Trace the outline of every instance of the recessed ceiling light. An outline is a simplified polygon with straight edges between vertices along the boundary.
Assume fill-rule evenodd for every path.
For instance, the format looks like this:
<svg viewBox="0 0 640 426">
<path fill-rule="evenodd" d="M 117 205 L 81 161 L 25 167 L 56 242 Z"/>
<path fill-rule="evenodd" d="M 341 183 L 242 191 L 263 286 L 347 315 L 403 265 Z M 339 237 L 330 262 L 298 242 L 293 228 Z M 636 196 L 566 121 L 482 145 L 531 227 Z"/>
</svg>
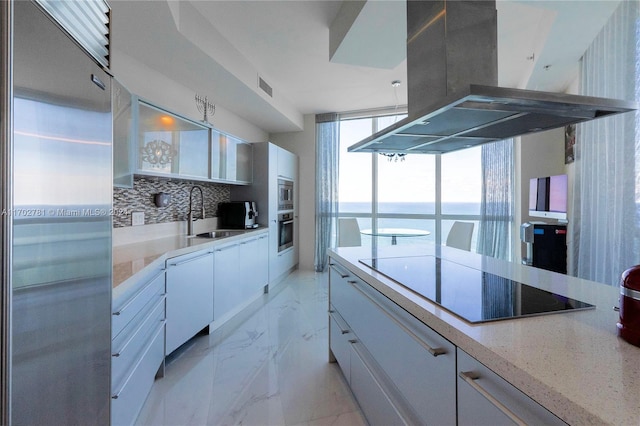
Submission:
<svg viewBox="0 0 640 426">
<path fill-rule="evenodd" d="M 399 87 L 401 85 L 401 81 L 399 80 L 395 80 L 391 82 L 392 87 Z"/>
</svg>

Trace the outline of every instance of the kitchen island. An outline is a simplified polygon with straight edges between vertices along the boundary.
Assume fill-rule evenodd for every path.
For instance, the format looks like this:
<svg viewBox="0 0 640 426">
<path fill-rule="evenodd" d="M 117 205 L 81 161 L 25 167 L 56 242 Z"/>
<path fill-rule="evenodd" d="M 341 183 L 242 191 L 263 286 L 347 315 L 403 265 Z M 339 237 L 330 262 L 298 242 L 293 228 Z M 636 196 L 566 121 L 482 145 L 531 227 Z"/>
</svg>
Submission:
<svg viewBox="0 0 640 426">
<path fill-rule="evenodd" d="M 570 424 L 601 424 L 630 425 L 640 423 L 640 348 L 631 345 L 617 337 L 616 324 L 619 314 L 612 309 L 618 305 L 619 288 L 609 286 L 450 248 L 431 245 L 417 247 L 395 246 L 375 249 L 359 247 L 330 250 L 331 261 L 341 266 L 435 332 L 498 375 L 559 418 Z M 360 259 L 399 257 L 404 256 L 433 256 L 533 286 L 595 305 L 593 309 L 472 324 L 362 263 Z"/>
</svg>

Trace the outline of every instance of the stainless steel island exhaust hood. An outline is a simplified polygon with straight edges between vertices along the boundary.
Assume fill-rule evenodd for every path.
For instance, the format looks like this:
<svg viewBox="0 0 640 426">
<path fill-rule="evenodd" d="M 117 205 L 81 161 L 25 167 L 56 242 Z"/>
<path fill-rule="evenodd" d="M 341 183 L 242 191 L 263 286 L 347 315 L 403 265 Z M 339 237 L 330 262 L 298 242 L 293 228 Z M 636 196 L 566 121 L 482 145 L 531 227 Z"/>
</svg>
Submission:
<svg viewBox="0 0 640 426">
<path fill-rule="evenodd" d="M 407 1 L 407 29 L 408 117 L 348 148 L 350 152 L 419 153 L 444 153 L 526 134 L 562 127 L 568 125 L 637 109 L 634 102 L 584 96 L 497 87 L 497 14 L 494 1 Z"/>
</svg>

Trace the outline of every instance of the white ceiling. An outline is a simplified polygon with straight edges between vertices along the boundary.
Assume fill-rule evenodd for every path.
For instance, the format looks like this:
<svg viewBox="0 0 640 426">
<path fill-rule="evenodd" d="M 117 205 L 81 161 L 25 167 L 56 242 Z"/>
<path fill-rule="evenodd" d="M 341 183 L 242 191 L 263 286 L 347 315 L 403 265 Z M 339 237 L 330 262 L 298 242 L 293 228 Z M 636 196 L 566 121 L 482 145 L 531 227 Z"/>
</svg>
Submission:
<svg viewBox="0 0 640 426">
<path fill-rule="evenodd" d="M 330 27 L 339 14 L 345 14 L 342 1 L 287 0 L 279 1 L 204 1 L 112 0 L 112 44 L 115 50 L 114 61 L 119 50 L 155 69 L 270 133 L 300 130 L 302 114 L 349 111 L 407 104 L 406 83 L 395 89 L 390 85 L 393 80 L 406 81 L 406 59 L 390 69 L 353 64 L 364 62 L 354 54 L 353 62 L 344 51 L 335 57 L 342 63 L 330 61 Z M 577 74 L 578 60 L 618 5 L 619 1 L 589 1 L 497 0 L 499 82 L 501 86 L 560 92 L 566 90 Z M 369 7 L 353 25 L 351 35 L 344 46 L 362 46 L 359 56 L 368 51 L 372 55 L 392 56 L 389 49 L 403 49 L 403 36 L 391 37 L 389 27 L 404 34 L 407 28 L 397 22 L 398 13 L 390 13 L 397 8 L 403 13 L 404 0 L 369 0 Z M 371 28 L 389 24 L 383 35 L 391 41 L 383 46 L 379 38 L 374 43 Z M 273 88 L 273 97 L 266 96 L 257 86 L 258 75 Z"/>
</svg>

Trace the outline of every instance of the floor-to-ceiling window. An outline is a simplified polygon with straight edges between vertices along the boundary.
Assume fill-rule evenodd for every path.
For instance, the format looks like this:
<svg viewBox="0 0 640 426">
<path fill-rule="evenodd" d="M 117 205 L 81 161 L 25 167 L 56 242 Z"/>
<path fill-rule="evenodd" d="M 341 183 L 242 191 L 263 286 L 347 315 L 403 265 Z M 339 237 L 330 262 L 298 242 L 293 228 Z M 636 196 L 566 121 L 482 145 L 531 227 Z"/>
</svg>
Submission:
<svg viewBox="0 0 640 426">
<path fill-rule="evenodd" d="M 640 256 L 640 147 L 638 143 L 640 135 L 640 113 L 636 111 L 578 124 L 576 136 L 572 207 L 569 221 L 572 225 L 573 262 L 569 266 L 569 273 L 578 277 L 610 284 L 616 286 L 620 281 L 620 276 L 625 269 L 637 264 Z M 605 26 L 586 51 L 580 64 L 581 70 L 579 93 L 588 96 L 600 96 L 636 102 L 640 101 L 640 4 L 636 1 L 621 2 Z"/>
<path fill-rule="evenodd" d="M 411 154 L 401 157 L 390 157 L 375 153 L 349 153 L 346 148 L 401 119 L 405 115 L 388 115 L 342 116 L 340 122 L 339 211 L 339 217 L 356 217 L 361 230 L 362 245 L 370 245 L 375 237 L 379 245 L 400 244 L 419 244 L 427 241 L 443 243 L 454 221 L 459 220 L 475 223 L 471 250 L 475 250 L 481 199 L 481 152 L 479 147 L 441 155 Z M 419 231 L 429 234 L 393 238 L 389 236 L 373 236 L 391 228 Z"/>
</svg>

